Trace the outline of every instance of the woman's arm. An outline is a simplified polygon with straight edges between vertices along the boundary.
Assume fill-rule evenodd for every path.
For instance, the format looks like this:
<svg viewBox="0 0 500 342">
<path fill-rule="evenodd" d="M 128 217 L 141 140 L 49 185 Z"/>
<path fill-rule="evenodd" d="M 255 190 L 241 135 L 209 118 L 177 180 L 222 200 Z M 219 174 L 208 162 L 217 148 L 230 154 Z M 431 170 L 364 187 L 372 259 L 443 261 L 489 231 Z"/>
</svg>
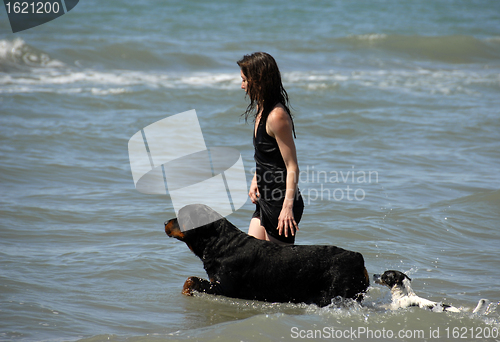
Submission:
<svg viewBox="0 0 500 342">
<path fill-rule="evenodd" d="M 280 236 L 284 232 L 285 236 L 288 237 L 288 229 L 293 236 L 298 228 L 298 226 L 294 218 L 293 211 L 293 206 L 295 195 L 297 190 L 299 171 L 295 147 L 292 130 L 292 121 L 289 115 L 282 106 L 278 106 L 271 111 L 268 117 L 266 127 L 268 134 L 276 139 L 287 170 L 286 185 L 286 193 L 281 212 L 279 217 L 278 228 Z"/>
</svg>

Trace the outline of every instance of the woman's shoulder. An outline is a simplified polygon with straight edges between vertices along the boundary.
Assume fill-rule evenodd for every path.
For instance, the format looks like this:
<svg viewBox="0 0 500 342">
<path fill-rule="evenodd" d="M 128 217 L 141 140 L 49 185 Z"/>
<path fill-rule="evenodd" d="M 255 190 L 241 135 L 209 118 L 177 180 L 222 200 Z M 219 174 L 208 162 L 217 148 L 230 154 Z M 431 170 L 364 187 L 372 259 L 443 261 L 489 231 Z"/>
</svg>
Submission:
<svg viewBox="0 0 500 342">
<path fill-rule="evenodd" d="M 291 117 L 289 113 L 285 107 L 281 104 L 277 104 L 269 113 L 267 119 L 268 122 L 273 121 L 277 122 L 284 121 L 288 122 L 291 121 Z"/>
<path fill-rule="evenodd" d="M 283 105 L 279 104 L 272 109 L 267 118 L 267 122 L 268 134 L 274 136 L 276 132 L 282 131 L 283 129 L 287 130 L 291 129 L 292 125 L 292 121 L 290 115 L 287 111 Z"/>
</svg>

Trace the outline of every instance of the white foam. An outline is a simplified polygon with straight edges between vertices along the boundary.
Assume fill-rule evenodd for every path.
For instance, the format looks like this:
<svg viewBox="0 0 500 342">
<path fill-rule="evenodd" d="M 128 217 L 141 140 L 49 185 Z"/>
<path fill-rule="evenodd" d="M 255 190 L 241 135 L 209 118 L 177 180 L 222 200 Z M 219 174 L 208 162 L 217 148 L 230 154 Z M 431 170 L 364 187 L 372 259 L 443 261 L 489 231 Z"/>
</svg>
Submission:
<svg viewBox="0 0 500 342">
<path fill-rule="evenodd" d="M 357 40 L 369 41 L 382 40 L 387 38 L 387 35 L 385 34 L 366 34 L 362 35 L 358 35 L 350 36 L 348 37 L 353 37 L 359 39 Z"/>
<path fill-rule="evenodd" d="M 96 95 L 114 95 L 137 91 L 135 87 L 144 87 L 152 89 L 166 88 L 173 89 L 200 89 L 207 88 L 227 90 L 239 89 L 240 80 L 239 73 L 202 72 L 192 73 L 160 73 L 156 71 L 132 71 L 122 70 L 100 71 L 89 69 L 67 68 L 35 68 L 28 72 L 6 73 L 0 75 L 0 93 L 33 92 L 41 91 L 58 93 L 79 92 L 89 92 Z M 344 87 L 365 87 L 397 92 L 451 95 L 455 94 L 480 95 L 475 86 L 500 86 L 500 74 L 485 70 L 434 70 L 421 68 L 412 70 L 404 69 L 348 71 L 330 71 L 326 72 L 312 71 L 297 71 L 283 74 L 283 81 L 286 88 L 293 87 L 319 91 Z"/>
<path fill-rule="evenodd" d="M 398 69 L 394 70 L 367 70 L 361 71 L 339 72 L 333 71 L 325 73 L 305 72 L 295 72 L 284 76 L 285 83 L 292 84 L 307 89 L 319 90 L 324 89 L 328 89 L 345 86 L 357 86 L 381 89 L 399 92 L 405 92 L 448 95 L 455 94 L 480 95 L 480 93 L 473 87 L 478 85 L 487 86 L 500 86 L 500 74 L 484 71 L 452 70 L 439 70 L 421 69 L 411 70 Z"/>
<path fill-rule="evenodd" d="M 24 92 L 31 88 L 35 93 L 37 88 L 49 86 L 57 86 L 51 88 L 54 93 L 66 92 L 68 87 L 88 88 L 93 94 L 118 94 L 130 91 L 132 86 L 146 86 L 154 89 L 159 88 L 203 88 L 234 89 L 239 87 L 239 75 L 236 73 L 212 73 L 174 74 L 150 72 L 114 70 L 107 72 L 96 71 L 91 69 L 83 70 L 68 69 L 40 69 L 32 70 L 28 73 L 4 74 L 0 76 L 0 93 L 11 92 L 15 92 L 20 90 L 19 85 L 26 86 L 21 90 Z M 108 87 L 113 85 L 118 86 L 111 90 L 102 91 L 100 86 L 104 86 Z M 59 88 L 60 85 L 65 85 L 64 89 Z M 47 92 L 51 89 L 45 89 Z"/>
<path fill-rule="evenodd" d="M 500 43 L 500 36 L 496 36 L 494 37 L 486 38 L 485 40 L 489 42 Z"/>
<path fill-rule="evenodd" d="M 65 63 L 51 58 L 48 54 L 38 51 L 27 44 L 21 38 L 17 38 L 11 41 L 7 40 L 0 40 L 0 64 L 10 64 L 14 66 L 44 67 L 53 68 L 63 67 Z"/>
<path fill-rule="evenodd" d="M 95 95 L 112 95 L 121 94 L 129 92 L 127 89 L 123 88 L 113 88 L 107 89 L 91 88 L 91 93 Z"/>
<path fill-rule="evenodd" d="M 0 59 L 4 60 L 8 58 L 11 54 L 14 54 L 22 48 L 25 44 L 26 43 L 22 40 L 23 39 L 17 38 L 12 41 L 4 40 L 0 40 Z"/>
</svg>

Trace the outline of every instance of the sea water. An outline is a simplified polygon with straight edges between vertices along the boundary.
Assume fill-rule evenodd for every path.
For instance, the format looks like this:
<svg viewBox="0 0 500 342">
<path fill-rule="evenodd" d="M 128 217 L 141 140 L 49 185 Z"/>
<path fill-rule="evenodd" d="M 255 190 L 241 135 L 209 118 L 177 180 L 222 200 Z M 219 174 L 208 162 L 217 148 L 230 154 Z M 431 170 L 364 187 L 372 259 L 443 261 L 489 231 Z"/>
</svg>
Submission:
<svg viewBox="0 0 500 342">
<path fill-rule="evenodd" d="M 13 35 L 3 8 L 0 14 L 0 340 L 43 341 L 144 341 L 179 340 L 183 341 L 370 340 L 499 340 L 500 182 L 500 2 L 496 1 L 258 1 L 82 1 L 64 17 Z M 196 108 L 206 146 L 232 147 L 241 152 L 248 182 L 253 174 L 252 122 L 240 117 L 249 102 L 241 88 L 237 59 L 256 50 L 270 52 L 278 62 L 291 102 L 297 135 L 296 144 L 300 170 L 300 187 L 306 205 L 296 244 L 332 244 L 362 253 L 370 275 L 393 268 L 411 276 L 415 292 L 422 297 L 471 309 L 484 297 L 492 302 L 484 315 L 440 313 L 414 308 L 391 311 L 383 307 L 390 302 L 389 289 L 372 284 L 363 305 L 336 302 L 328 307 L 257 302 L 205 295 L 186 297 L 179 293 L 187 276 L 206 276 L 201 263 L 182 242 L 166 237 L 162 222 L 175 216 L 170 196 L 140 194 L 134 187 L 127 148 L 128 140 L 145 126 L 172 115 Z M 250 200 L 227 219 L 246 232 L 254 208 Z"/>
</svg>

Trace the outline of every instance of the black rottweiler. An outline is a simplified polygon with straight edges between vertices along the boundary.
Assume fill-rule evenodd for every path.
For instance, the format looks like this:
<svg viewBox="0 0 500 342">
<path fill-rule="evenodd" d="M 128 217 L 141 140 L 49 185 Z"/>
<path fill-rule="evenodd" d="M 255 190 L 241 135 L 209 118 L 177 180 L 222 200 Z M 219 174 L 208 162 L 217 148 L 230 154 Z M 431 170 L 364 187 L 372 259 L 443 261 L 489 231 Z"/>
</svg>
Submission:
<svg viewBox="0 0 500 342">
<path fill-rule="evenodd" d="M 360 301 L 369 285 L 369 278 L 365 268 L 363 256 L 359 253 L 332 246 L 289 245 L 283 246 L 251 237 L 237 228 L 227 220 L 205 205 L 189 205 L 179 211 L 179 221 L 175 218 L 165 222 L 165 232 L 170 237 L 174 237 L 186 243 L 191 250 L 201 259 L 210 281 L 196 277 L 189 277 L 185 282 L 182 293 L 189 296 L 195 291 L 237 298 L 274 302 L 312 303 L 321 306 L 328 306 L 335 297 L 356 299 Z M 201 226 L 196 222 L 211 222 Z"/>
</svg>

